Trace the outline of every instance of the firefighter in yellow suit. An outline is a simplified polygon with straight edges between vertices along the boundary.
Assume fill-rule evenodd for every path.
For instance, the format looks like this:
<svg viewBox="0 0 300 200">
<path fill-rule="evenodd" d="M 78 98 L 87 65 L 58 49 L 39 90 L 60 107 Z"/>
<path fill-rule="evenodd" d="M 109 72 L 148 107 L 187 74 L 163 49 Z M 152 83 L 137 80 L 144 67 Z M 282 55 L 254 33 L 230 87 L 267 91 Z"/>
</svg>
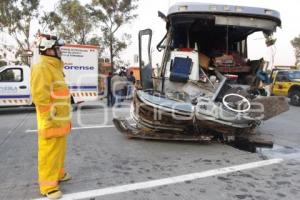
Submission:
<svg viewBox="0 0 300 200">
<path fill-rule="evenodd" d="M 38 42 L 39 52 L 39 61 L 31 67 L 31 93 L 33 101 L 36 107 L 38 130 L 38 175 L 40 190 L 41 194 L 48 197 L 50 199 L 59 199 L 62 195 L 59 186 L 59 182 L 71 179 L 70 174 L 65 172 L 64 165 L 67 137 L 71 130 L 70 113 L 71 110 L 69 89 L 64 80 L 63 67 L 63 63 L 60 58 L 61 53 L 59 47 L 64 44 L 54 36 L 41 34 Z"/>
</svg>

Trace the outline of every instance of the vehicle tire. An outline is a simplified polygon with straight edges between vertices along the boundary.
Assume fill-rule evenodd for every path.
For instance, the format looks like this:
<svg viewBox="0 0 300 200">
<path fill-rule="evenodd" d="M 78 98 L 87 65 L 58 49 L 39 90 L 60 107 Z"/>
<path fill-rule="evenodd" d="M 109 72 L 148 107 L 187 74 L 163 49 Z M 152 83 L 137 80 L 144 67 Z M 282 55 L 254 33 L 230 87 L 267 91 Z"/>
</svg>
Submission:
<svg viewBox="0 0 300 200">
<path fill-rule="evenodd" d="M 290 101 L 291 105 L 298 106 L 300 106 L 300 90 L 295 90 L 294 92 L 293 90 L 290 96 Z"/>
<path fill-rule="evenodd" d="M 74 112 L 78 110 L 78 106 L 75 102 L 73 96 L 71 96 L 71 101 L 72 111 Z"/>
</svg>

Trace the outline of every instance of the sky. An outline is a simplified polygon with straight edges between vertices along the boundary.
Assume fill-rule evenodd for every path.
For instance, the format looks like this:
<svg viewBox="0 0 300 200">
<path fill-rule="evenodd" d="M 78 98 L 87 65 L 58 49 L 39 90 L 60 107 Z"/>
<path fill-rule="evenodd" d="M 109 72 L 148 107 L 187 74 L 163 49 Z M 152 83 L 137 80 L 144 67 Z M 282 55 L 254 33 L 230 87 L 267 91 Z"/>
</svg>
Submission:
<svg viewBox="0 0 300 200">
<path fill-rule="evenodd" d="M 295 62 L 294 50 L 290 42 L 296 36 L 300 35 L 300 1 L 296 0 L 287 0 L 283 1 L 269 0 L 205 0 L 207 1 L 199 0 L 187 0 L 190 2 L 195 2 L 223 4 L 262 7 L 276 10 L 280 12 L 282 21 L 282 29 L 279 28 L 275 36 L 277 38 L 277 42 L 273 48 L 267 48 L 264 43 L 263 34 L 255 34 L 250 37 L 248 42 L 249 50 L 249 59 L 258 59 L 262 57 L 271 62 L 270 64 L 283 65 L 293 65 Z M 132 35 L 132 44 L 121 54 L 121 58 L 126 62 L 130 62 L 132 66 L 134 54 L 138 54 L 138 31 L 143 29 L 150 28 L 153 30 L 153 39 L 152 46 L 155 51 L 156 49 L 156 45 L 163 37 L 166 31 L 165 24 L 157 15 L 157 11 L 159 10 L 166 14 L 167 14 L 169 6 L 170 6 L 177 2 L 182 2 L 182 0 L 139 0 L 139 6 L 136 12 L 138 14 L 138 18 L 134 22 L 119 29 L 120 33 L 125 32 Z M 59 0 L 41 0 L 41 5 L 43 10 L 52 11 Z M 154 51 L 153 54 L 153 64 L 160 63 L 161 53 Z M 32 35 L 41 27 L 36 23 L 34 23 L 31 31 Z M 90 0 L 79 0 L 83 5 L 90 2 Z"/>
</svg>

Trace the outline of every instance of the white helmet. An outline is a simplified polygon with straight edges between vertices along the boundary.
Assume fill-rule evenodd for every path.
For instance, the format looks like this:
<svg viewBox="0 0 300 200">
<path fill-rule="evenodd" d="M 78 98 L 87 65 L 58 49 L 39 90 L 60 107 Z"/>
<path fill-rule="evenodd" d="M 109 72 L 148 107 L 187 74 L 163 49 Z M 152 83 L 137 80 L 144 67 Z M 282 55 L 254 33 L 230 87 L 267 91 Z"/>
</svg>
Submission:
<svg viewBox="0 0 300 200">
<path fill-rule="evenodd" d="M 62 46 L 64 45 L 64 41 L 60 39 L 59 39 L 55 36 L 44 34 L 40 34 L 38 40 L 38 44 L 37 42 L 39 50 L 40 51 L 46 51 L 47 49 L 51 49 L 55 47 L 56 46 Z"/>
</svg>

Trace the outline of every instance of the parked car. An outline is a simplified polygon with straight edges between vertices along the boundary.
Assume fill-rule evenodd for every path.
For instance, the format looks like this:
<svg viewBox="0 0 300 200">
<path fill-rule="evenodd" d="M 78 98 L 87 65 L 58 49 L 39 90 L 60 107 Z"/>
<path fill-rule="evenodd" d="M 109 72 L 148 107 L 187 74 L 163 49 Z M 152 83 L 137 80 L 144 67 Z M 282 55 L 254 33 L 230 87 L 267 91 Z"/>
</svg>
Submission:
<svg viewBox="0 0 300 200">
<path fill-rule="evenodd" d="M 291 104 L 296 106 L 300 106 L 300 70 L 290 70 L 286 69 L 288 70 L 273 70 L 272 75 L 271 73 L 272 81 L 272 94 L 276 96 L 285 96 L 290 98 L 290 102 Z"/>
</svg>

